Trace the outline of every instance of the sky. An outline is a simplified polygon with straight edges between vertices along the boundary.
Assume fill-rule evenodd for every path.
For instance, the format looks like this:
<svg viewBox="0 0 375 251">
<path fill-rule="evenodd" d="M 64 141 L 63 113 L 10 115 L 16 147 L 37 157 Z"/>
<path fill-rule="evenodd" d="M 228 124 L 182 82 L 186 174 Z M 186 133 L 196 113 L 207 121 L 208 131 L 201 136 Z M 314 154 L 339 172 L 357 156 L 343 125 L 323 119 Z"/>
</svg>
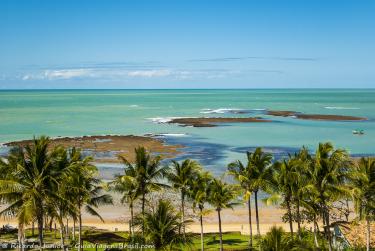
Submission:
<svg viewBox="0 0 375 251">
<path fill-rule="evenodd" d="M 225 1 L 217 0 L 127 0 L 53 0 L 0 0 L 0 89 L 44 89 L 149 88 L 153 89 L 162 88 L 375 88 L 375 0 L 282 0 L 229 0 Z"/>
</svg>

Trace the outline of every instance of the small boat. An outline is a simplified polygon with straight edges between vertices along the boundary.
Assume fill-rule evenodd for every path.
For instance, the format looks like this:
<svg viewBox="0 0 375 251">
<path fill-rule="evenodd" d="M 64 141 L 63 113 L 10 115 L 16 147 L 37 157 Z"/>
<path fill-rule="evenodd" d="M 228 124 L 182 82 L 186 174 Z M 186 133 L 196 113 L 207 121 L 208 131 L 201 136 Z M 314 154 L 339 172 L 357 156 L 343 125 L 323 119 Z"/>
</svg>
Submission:
<svg viewBox="0 0 375 251">
<path fill-rule="evenodd" d="M 356 135 L 363 135 L 364 134 L 364 130 L 356 129 L 357 130 L 353 130 L 352 133 Z"/>
</svg>

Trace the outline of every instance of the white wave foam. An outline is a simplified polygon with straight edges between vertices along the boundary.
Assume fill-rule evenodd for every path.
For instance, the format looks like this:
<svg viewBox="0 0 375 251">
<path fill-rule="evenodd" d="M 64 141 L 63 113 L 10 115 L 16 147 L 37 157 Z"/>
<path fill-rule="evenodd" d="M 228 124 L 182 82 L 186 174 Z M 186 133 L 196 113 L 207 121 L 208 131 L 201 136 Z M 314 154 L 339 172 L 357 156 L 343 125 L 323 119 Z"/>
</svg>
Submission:
<svg viewBox="0 0 375 251">
<path fill-rule="evenodd" d="M 233 112 L 239 112 L 244 111 L 243 109 L 233 108 L 224 108 L 214 109 L 204 108 L 206 109 L 202 109 L 201 114 L 223 114 Z"/>
<path fill-rule="evenodd" d="M 331 106 L 327 106 L 323 108 L 327 109 L 331 109 L 342 110 L 357 110 L 361 108 L 353 107 L 339 107 Z"/>
<path fill-rule="evenodd" d="M 135 105 L 131 105 L 128 107 L 134 108 L 139 107 L 139 105 L 133 104 Z"/>
<path fill-rule="evenodd" d="M 233 108 L 220 108 L 216 109 L 204 108 L 206 109 L 201 109 L 201 114 L 217 114 L 234 113 L 249 113 L 253 111 L 264 111 L 268 109 L 262 108 L 247 109 Z"/>
<path fill-rule="evenodd" d="M 164 124 L 162 123 L 167 123 L 173 120 L 174 119 L 185 118 L 183 117 L 157 117 L 153 118 L 148 118 L 149 121 L 150 119 L 153 123 Z"/>
<path fill-rule="evenodd" d="M 155 134 L 155 136 L 160 136 L 175 137 L 184 137 L 189 136 L 185 133 L 158 133 L 160 134 Z"/>
</svg>

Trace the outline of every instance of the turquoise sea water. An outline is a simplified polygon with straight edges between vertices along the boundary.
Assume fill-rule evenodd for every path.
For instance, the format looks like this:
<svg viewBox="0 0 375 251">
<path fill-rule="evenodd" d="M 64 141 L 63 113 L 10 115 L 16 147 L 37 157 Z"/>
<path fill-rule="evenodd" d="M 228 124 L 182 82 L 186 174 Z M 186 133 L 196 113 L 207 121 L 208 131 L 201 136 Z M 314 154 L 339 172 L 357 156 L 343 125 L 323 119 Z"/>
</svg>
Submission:
<svg viewBox="0 0 375 251">
<path fill-rule="evenodd" d="M 348 149 L 352 154 L 375 154 L 375 89 L 327 90 L 306 90 L 268 89 L 266 90 L 68 90 L 34 91 L 0 91 L 0 142 L 4 142 L 31 138 L 33 135 L 68 136 L 114 134 L 126 134 L 142 135 L 150 133 L 161 134 L 170 143 L 185 143 L 190 146 L 190 153 L 211 165 L 216 165 L 219 170 L 227 162 L 243 156 L 241 152 L 256 146 L 263 146 L 276 153 L 285 150 L 291 151 L 295 148 L 303 145 L 313 148 L 321 141 L 332 141 L 337 146 Z M 249 123 L 229 124 L 212 128 L 193 128 L 164 123 L 169 117 L 200 117 L 203 116 L 260 116 L 274 120 L 274 123 Z M 291 110 L 305 113 L 350 115 L 367 117 L 370 121 L 362 122 L 339 122 L 300 120 L 292 118 L 273 117 L 264 114 L 266 109 L 275 110 Z M 353 135 L 351 131 L 358 128 L 364 130 L 365 134 L 361 136 Z"/>
</svg>

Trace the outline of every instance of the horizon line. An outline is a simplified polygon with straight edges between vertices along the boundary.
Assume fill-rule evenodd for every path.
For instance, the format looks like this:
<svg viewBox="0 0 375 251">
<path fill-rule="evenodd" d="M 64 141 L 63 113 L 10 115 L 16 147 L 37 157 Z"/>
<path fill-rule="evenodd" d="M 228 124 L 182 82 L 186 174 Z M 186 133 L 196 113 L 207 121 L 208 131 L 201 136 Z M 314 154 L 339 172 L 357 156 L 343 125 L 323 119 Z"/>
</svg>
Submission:
<svg viewBox="0 0 375 251">
<path fill-rule="evenodd" d="M 347 87 L 343 88 L 339 87 L 295 87 L 291 88 L 275 87 L 251 88 L 242 88 L 237 88 L 23 88 L 7 89 L 0 88 L 0 91 L 42 91 L 75 90 L 77 91 L 82 90 L 370 90 L 375 89 L 375 87 Z"/>
</svg>

